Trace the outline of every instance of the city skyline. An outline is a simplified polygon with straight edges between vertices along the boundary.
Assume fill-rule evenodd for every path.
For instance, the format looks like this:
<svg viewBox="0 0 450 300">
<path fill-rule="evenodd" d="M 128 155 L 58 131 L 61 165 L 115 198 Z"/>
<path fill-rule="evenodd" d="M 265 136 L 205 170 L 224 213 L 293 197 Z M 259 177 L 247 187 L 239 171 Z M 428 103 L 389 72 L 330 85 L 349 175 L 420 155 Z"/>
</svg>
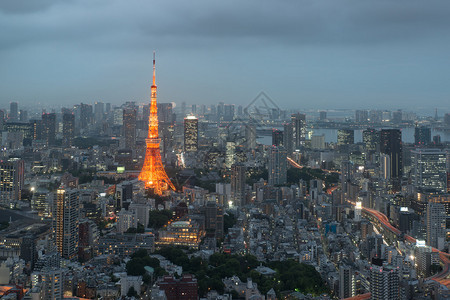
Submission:
<svg viewBox="0 0 450 300">
<path fill-rule="evenodd" d="M 351 1 L 312 3 L 303 1 L 286 3 L 282 7 L 273 1 L 239 3 L 229 2 L 212 3 L 208 2 L 188 3 L 176 2 L 171 5 L 159 2 L 140 5 L 136 2 L 109 1 L 92 4 L 85 1 L 68 1 L 59 2 L 47 0 L 30 5 L 5 0 L 0 4 L 1 26 L 10 29 L 2 34 L 0 86 L 3 92 L 1 103 L 16 101 L 24 105 L 35 103 L 46 105 L 101 101 L 117 104 L 126 101 L 144 101 L 148 98 L 149 68 L 151 64 L 151 51 L 157 50 L 162 68 L 160 76 L 161 102 L 212 104 L 221 101 L 247 104 L 260 91 L 266 91 L 282 109 L 363 108 L 410 109 L 419 110 L 434 107 L 444 111 L 449 109 L 448 96 L 450 89 L 446 83 L 450 71 L 447 55 L 450 43 L 445 34 L 450 26 L 447 16 L 450 9 L 450 4 L 443 1 L 434 1 L 430 4 L 417 1 L 401 1 L 395 4 L 385 1 L 360 3 Z"/>
</svg>

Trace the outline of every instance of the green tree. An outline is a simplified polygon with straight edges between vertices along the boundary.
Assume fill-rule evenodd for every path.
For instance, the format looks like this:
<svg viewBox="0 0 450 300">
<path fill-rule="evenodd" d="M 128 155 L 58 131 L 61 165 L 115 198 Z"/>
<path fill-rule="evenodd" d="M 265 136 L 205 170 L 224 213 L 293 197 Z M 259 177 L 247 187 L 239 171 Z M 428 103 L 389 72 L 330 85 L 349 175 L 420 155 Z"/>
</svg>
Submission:
<svg viewBox="0 0 450 300">
<path fill-rule="evenodd" d="M 138 293 L 137 292 L 134 288 L 135 287 L 130 287 L 127 294 L 128 297 L 138 297 Z"/>
</svg>

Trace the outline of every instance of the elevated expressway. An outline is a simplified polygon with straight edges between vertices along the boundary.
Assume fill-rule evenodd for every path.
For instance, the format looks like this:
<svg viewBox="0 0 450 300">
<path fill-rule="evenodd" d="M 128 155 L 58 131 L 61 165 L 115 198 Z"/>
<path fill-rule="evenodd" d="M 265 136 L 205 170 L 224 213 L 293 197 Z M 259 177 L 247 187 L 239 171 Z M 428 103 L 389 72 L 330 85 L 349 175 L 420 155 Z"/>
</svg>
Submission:
<svg viewBox="0 0 450 300">
<path fill-rule="evenodd" d="M 416 239 L 406 234 L 402 234 L 402 232 L 391 224 L 386 216 L 382 213 L 376 210 L 362 207 L 362 211 L 372 223 L 374 223 L 378 228 L 382 229 L 383 234 L 388 241 L 392 241 L 404 238 L 407 241 L 411 243 L 416 243 Z M 443 270 L 440 272 L 426 279 L 434 280 L 450 289 L 450 278 L 449 274 L 450 262 L 450 254 L 445 252 L 440 251 L 436 248 L 432 248 L 433 252 L 439 252 L 439 257 L 443 265 Z"/>
<path fill-rule="evenodd" d="M 383 234 L 385 239 L 391 242 L 401 239 L 404 239 L 412 244 L 416 244 L 416 239 L 408 235 L 404 234 L 398 229 L 391 224 L 386 216 L 382 213 L 376 210 L 362 207 L 362 211 L 365 215 L 378 229 L 382 229 L 381 231 Z M 444 286 L 450 289 L 450 276 L 449 272 L 450 266 L 450 254 L 440 251 L 436 248 L 432 248 L 433 252 L 439 252 L 439 257 L 443 265 L 443 270 L 440 272 L 426 279 L 434 280 Z M 292 159 L 288 157 L 287 159 L 289 164 L 294 167 L 299 169 L 304 168 Z M 355 205 L 355 203 L 350 202 L 351 204 Z"/>
</svg>

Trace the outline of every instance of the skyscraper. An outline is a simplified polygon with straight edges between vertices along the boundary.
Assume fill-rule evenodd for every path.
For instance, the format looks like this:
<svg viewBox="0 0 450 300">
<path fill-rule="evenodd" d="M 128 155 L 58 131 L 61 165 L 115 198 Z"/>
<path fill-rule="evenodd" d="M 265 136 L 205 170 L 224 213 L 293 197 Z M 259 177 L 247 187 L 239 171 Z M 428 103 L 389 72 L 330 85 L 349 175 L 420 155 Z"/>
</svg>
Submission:
<svg viewBox="0 0 450 300">
<path fill-rule="evenodd" d="M 5 114 L 4 110 L 0 110 L 0 131 L 2 131 L 4 127 L 5 119 Z"/>
<path fill-rule="evenodd" d="M 269 151 L 269 165 L 268 172 L 269 170 L 268 179 L 268 184 L 273 185 L 285 184 L 287 180 L 287 153 L 284 147 L 280 146 L 281 147 L 272 146 Z"/>
<path fill-rule="evenodd" d="M 20 159 L 15 158 L 11 158 L 7 160 L 0 160 L 0 202 L 7 205 L 14 201 L 21 200 L 21 193 L 24 183 L 24 161 Z"/>
<path fill-rule="evenodd" d="M 55 228 L 56 247 L 63 258 L 70 259 L 75 259 L 78 251 L 79 225 L 79 210 L 80 206 L 79 201 L 79 194 L 77 190 L 71 189 L 67 189 L 63 186 L 60 186 L 57 190 L 56 195 L 56 199 Z"/>
<path fill-rule="evenodd" d="M 144 164 L 140 174 L 139 175 L 139 180 L 144 181 L 146 189 L 152 189 L 155 194 L 162 195 L 166 193 L 170 189 L 175 190 L 174 186 L 165 172 L 161 157 L 160 148 L 160 141 L 158 129 L 157 100 L 157 87 L 155 81 L 155 57 L 153 57 L 153 83 L 151 87 L 151 100 L 148 135 L 146 141 L 146 151 Z"/>
<path fill-rule="evenodd" d="M 185 152 L 194 152 L 198 150 L 198 119 L 194 116 L 187 116 L 184 120 L 184 148 Z"/>
<path fill-rule="evenodd" d="M 64 113 L 63 116 L 63 145 L 66 147 L 71 147 L 73 144 L 74 135 L 75 127 L 75 118 L 74 114 L 70 113 Z"/>
<path fill-rule="evenodd" d="M 392 178 L 401 178 L 403 174 L 402 146 L 402 135 L 400 129 L 382 129 L 380 135 L 380 151 L 381 153 L 389 155 L 390 159 L 390 173 Z"/>
<path fill-rule="evenodd" d="M 246 167 L 242 164 L 233 164 L 231 167 L 231 196 L 233 203 L 234 206 L 238 206 L 239 207 L 245 204 L 245 195 L 246 173 Z"/>
<path fill-rule="evenodd" d="M 284 127 L 283 136 L 283 146 L 285 147 L 288 156 L 291 156 L 293 151 L 294 151 L 294 147 L 293 128 L 292 123 L 288 122 L 290 123 L 286 123 L 282 126 Z"/>
<path fill-rule="evenodd" d="M 47 146 L 51 146 L 55 145 L 56 135 L 56 114 L 54 113 L 45 113 L 43 114 L 42 115 L 43 135 L 42 139 L 46 142 Z"/>
<path fill-rule="evenodd" d="M 272 134 L 272 145 L 275 146 L 283 146 L 283 131 L 275 129 L 273 129 Z"/>
<path fill-rule="evenodd" d="M 246 124 L 245 127 L 245 142 L 247 150 L 248 150 L 256 148 L 256 141 L 257 137 L 256 130 L 256 126 L 253 124 Z"/>
<path fill-rule="evenodd" d="M 354 144 L 354 130 L 348 129 L 339 129 L 337 133 L 337 145 L 342 146 L 352 144 Z"/>
<path fill-rule="evenodd" d="M 126 149 L 135 149 L 136 139 L 136 124 L 137 112 L 135 108 L 133 107 L 127 107 L 123 109 L 123 131 L 124 145 Z"/>
<path fill-rule="evenodd" d="M 418 146 L 422 146 L 429 145 L 431 142 L 431 129 L 430 127 L 420 126 L 416 126 L 415 129 L 414 140 L 415 138 L 415 145 Z"/>
<path fill-rule="evenodd" d="M 411 151 L 412 165 L 411 176 L 415 187 L 419 189 L 432 189 L 439 192 L 445 193 L 447 189 L 447 152 L 439 149 L 427 149 L 420 148 Z"/>
<path fill-rule="evenodd" d="M 442 250 L 444 247 L 446 232 L 446 217 L 447 217 L 445 208 L 444 204 L 435 202 L 429 202 L 427 205 L 426 219 L 427 225 L 427 234 L 426 232 L 427 240 L 427 244 L 438 249 Z"/>
<path fill-rule="evenodd" d="M 291 117 L 292 129 L 294 145 L 295 149 L 299 149 L 302 145 L 303 147 L 305 142 L 306 136 L 306 115 L 304 114 L 296 113 L 298 114 L 293 114 Z"/>
<path fill-rule="evenodd" d="M 18 113 L 18 103 L 16 102 L 11 102 L 10 105 L 10 110 L 8 120 L 8 122 L 17 122 L 19 118 Z"/>
<path fill-rule="evenodd" d="M 94 107 L 94 122 L 96 123 L 100 123 L 103 121 L 104 115 L 104 103 L 102 102 L 95 102 Z"/>
<path fill-rule="evenodd" d="M 363 141 L 366 151 L 371 152 L 375 152 L 379 148 L 380 140 L 380 132 L 373 128 L 367 128 L 367 129 L 363 131 Z"/>
</svg>

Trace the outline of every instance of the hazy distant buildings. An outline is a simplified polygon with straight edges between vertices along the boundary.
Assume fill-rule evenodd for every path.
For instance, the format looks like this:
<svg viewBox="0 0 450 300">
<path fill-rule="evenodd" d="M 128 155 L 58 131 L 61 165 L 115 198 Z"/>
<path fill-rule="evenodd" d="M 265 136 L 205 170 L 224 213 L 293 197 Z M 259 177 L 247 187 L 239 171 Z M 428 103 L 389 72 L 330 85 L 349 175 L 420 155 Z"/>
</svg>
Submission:
<svg viewBox="0 0 450 300">
<path fill-rule="evenodd" d="M 194 116 L 189 116 L 184 119 L 184 151 L 187 152 L 194 152 L 198 150 L 198 120 L 199 119 Z"/>
<path fill-rule="evenodd" d="M 366 110 L 356 110 L 355 113 L 355 122 L 360 123 L 367 123 L 369 118 L 368 111 Z"/>
<path fill-rule="evenodd" d="M 19 121 L 18 110 L 18 103 L 16 102 L 11 102 L 10 105 L 10 110 L 8 118 L 8 122 L 17 122 Z"/>
<path fill-rule="evenodd" d="M 64 113 L 63 116 L 63 146 L 67 147 L 71 147 L 73 145 L 73 141 L 75 132 L 75 118 L 74 114 L 70 113 Z"/>
<path fill-rule="evenodd" d="M 268 183 L 271 185 L 276 185 L 285 184 L 287 180 L 287 153 L 284 147 L 272 146 L 269 151 Z"/>
<path fill-rule="evenodd" d="M 54 113 L 46 113 L 42 114 L 43 137 L 42 137 L 45 142 L 46 142 L 47 146 L 51 146 L 55 145 L 56 137 L 56 114 Z"/>
<path fill-rule="evenodd" d="M 123 137 L 125 142 L 124 147 L 124 148 L 129 149 L 135 149 L 136 139 L 136 128 L 137 112 L 135 108 L 133 107 L 128 107 L 123 109 Z"/>
</svg>

